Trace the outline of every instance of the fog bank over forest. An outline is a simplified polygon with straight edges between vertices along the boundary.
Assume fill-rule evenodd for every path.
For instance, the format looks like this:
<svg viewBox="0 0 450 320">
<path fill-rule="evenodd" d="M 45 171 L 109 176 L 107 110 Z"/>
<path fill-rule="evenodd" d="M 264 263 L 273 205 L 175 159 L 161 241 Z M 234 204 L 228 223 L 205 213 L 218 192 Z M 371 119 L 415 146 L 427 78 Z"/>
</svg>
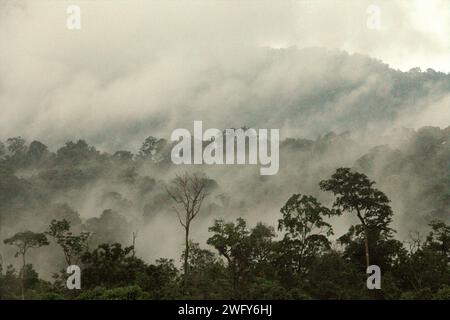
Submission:
<svg viewBox="0 0 450 320">
<path fill-rule="evenodd" d="M 185 19 L 177 20 L 181 9 L 154 5 L 169 14 L 173 27 L 164 38 L 159 32 L 166 23 L 150 20 L 141 11 L 148 3 L 133 7 L 122 31 L 114 19 L 101 22 L 88 20 L 105 7 L 93 3 L 88 6 L 85 29 L 76 34 L 53 27 L 63 3 L 41 5 L 22 0 L 15 6 L 7 0 L 0 9 L 0 227 L 1 240 L 23 230 L 45 231 L 52 219 L 68 219 L 76 230 L 92 231 L 91 247 L 116 241 L 129 246 L 134 231 L 138 233 L 136 251 L 146 262 L 166 257 L 179 261 L 184 236 L 166 189 L 175 176 L 185 171 L 202 173 L 208 182 L 208 195 L 191 230 L 191 239 L 206 248 L 209 226 L 219 217 L 230 221 L 242 216 L 252 225 L 260 221 L 276 226 L 283 206 L 293 193 L 311 194 L 330 207 L 334 196 L 319 189 L 319 181 L 327 178 L 339 167 L 348 167 L 366 174 L 391 201 L 396 238 L 404 241 L 412 231 L 428 232 L 428 222 L 437 219 L 450 222 L 450 74 L 427 67 L 401 71 L 380 57 L 370 43 L 348 49 L 331 42 L 332 34 L 324 34 L 316 43 L 311 41 L 316 35 L 305 32 L 305 43 L 313 45 L 305 49 L 292 40 L 280 49 L 272 42 L 296 24 L 290 13 L 261 5 L 260 13 L 280 29 L 266 27 L 264 22 L 255 22 L 242 34 L 213 7 L 208 7 L 202 22 L 218 19 L 219 28 L 211 31 L 201 23 L 192 25 Z M 257 166 L 174 166 L 170 160 L 171 143 L 168 138 L 174 129 L 186 128 L 192 132 L 194 120 L 202 120 L 205 128 L 280 128 L 280 170 L 276 176 L 262 177 Z M 29 258 L 44 279 L 64 265 L 53 244 L 29 254 Z M 355 221 L 348 216 L 331 218 L 336 238 L 342 236 Z M 428 34 L 420 32 L 399 33 L 407 51 Z M 426 43 L 436 52 L 436 62 L 448 52 L 440 42 L 433 38 Z M 13 248 L 0 243 L 4 264 L 15 263 Z M 243 13 L 234 15 L 235 21 L 243 23 L 252 15 L 251 7 L 245 7 Z M 38 16 L 45 12 L 49 19 L 40 24 Z M 119 6 L 104 10 L 120 15 Z M 396 47 L 392 45 L 391 52 L 385 59 L 395 57 Z M 394 37 L 385 41 L 391 45 L 400 39 Z M 423 67 L 428 60 L 418 59 Z M 411 51 L 411 55 L 427 55 Z"/>
<path fill-rule="evenodd" d="M 83 22 L 81 30 L 73 33 L 64 26 L 68 1 L 17 1 L 5 0 L 0 8 L 0 103 L 2 107 L 0 122 L 0 137 L 5 138 L 20 135 L 30 140 L 39 139 L 54 149 L 69 140 L 85 139 L 103 151 L 122 149 L 138 150 L 142 141 L 149 135 L 167 137 L 173 129 L 183 127 L 192 128 L 192 120 L 203 120 L 206 126 L 218 128 L 240 126 L 280 128 L 283 137 L 314 138 L 329 131 L 337 132 L 363 130 L 370 137 L 392 127 L 418 128 L 426 125 L 446 127 L 449 114 L 448 78 L 438 71 L 448 72 L 449 22 L 446 1 L 436 1 L 424 6 L 422 2 L 380 1 L 382 29 L 374 31 L 366 26 L 368 1 L 314 1 L 285 2 L 261 1 L 241 4 L 238 10 L 229 2 L 181 4 L 164 1 L 134 1 L 130 2 L 92 1 L 82 5 Z M 401 73 L 415 67 L 432 68 L 437 71 L 421 74 Z M 433 25 L 438 26 L 439 33 L 433 32 Z M 380 62 L 365 56 L 376 57 Z"/>
<path fill-rule="evenodd" d="M 147 135 L 166 137 L 176 128 L 187 128 L 192 130 L 193 120 L 202 120 L 206 128 L 222 128 L 244 126 L 256 128 L 279 128 L 283 138 L 290 137 L 314 138 L 329 131 L 341 132 L 350 131 L 366 139 L 387 133 L 394 128 L 418 128 L 426 125 L 446 127 L 450 116 L 449 106 L 449 75 L 432 70 L 402 72 L 394 70 L 384 63 L 359 54 L 350 55 L 345 52 L 316 48 L 299 50 L 294 48 L 277 50 L 265 48 L 258 48 L 251 59 L 233 60 L 229 57 L 205 59 L 197 56 L 190 58 L 188 67 L 169 58 L 147 68 L 140 69 L 138 73 L 104 82 L 77 76 L 69 80 L 68 86 L 58 86 L 46 94 L 44 100 L 29 101 L 27 114 L 3 117 L 0 135 L 5 138 L 16 135 L 21 135 L 29 140 L 40 139 L 55 147 L 66 141 L 81 138 L 91 142 L 103 150 L 128 149 L 136 152 Z M 8 100 L 8 95 L 3 95 L 6 112 L 20 109 Z"/>
<path fill-rule="evenodd" d="M 133 231 L 139 230 L 137 247 L 143 257 L 152 261 L 160 256 L 178 257 L 182 237 L 181 230 L 164 188 L 175 175 L 184 171 L 202 171 L 213 180 L 214 186 L 192 231 L 192 238 L 200 242 L 208 237 L 206 230 L 214 218 L 243 216 L 251 222 L 264 221 L 273 224 L 277 221 L 280 208 L 292 193 L 312 194 L 330 205 L 331 197 L 319 191 L 318 183 L 340 166 L 353 167 L 369 175 L 393 202 L 394 224 L 403 239 L 410 231 L 425 228 L 431 217 L 448 218 L 449 140 L 449 118 L 450 76 L 433 70 L 402 72 L 394 70 L 381 62 L 362 55 L 350 55 L 344 52 L 316 48 L 300 50 L 294 48 L 279 50 L 263 48 L 251 63 L 238 65 L 213 63 L 194 71 L 186 68 L 179 70 L 189 73 L 189 87 L 179 83 L 180 74 L 157 87 L 146 77 L 129 79 L 135 83 L 125 102 L 119 83 L 109 89 L 101 88 L 92 95 L 81 95 L 80 108 L 112 103 L 111 112 L 92 112 L 86 109 L 72 120 L 65 114 L 59 118 L 38 115 L 33 131 L 18 132 L 19 126 L 10 129 L 28 141 L 15 152 L 5 150 L 5 164 L 13 168 L 14 177 L 28 194 L 19 211 L 7 205 L 3 209 L 6 223 L 2 223 L 2 234 L 10 234 L 22 228 L 45 228 L 51 218 L 67 211 L 80 216 L 83 222 L 90 219 L 90 229 L 98 228 L 99 239 L 129 242 Z M 280 172 L 274 177 L 260 177 L 256 166 L 173 166 L 170 161 L 170 131 L 183 126 L 192 132 L 193 120 L 202 119 L 205 127 L 224 129 L 230 127 L 281 128 Z M 138 155 L 142 144 L 148 135 L 164 141 L 158 148 L 158 154 Z M 337 235 L 344 233 L 352 222 L 342 216 L 334 222 Z M 52 132 L 51 138 L 41 140 L 47 147 L 30 144 L 45 132 Z M 139 94 L 141 90 L 141 110 L 132 107 Z M 13 203 L 26 196 L 14 192 Z M 109 100 L 92 100 L 98 93 Z M 156 96 L 152 90 L 161 90 L 164 85 L 164 93 Z M 93 147 L 76 142 L 82 138 Z M 150 95 L 163 99 L 152 103 Z M 74 142 L 61 148 L 66 141 Z M 64 128 L 63 135 L 55 134 Z"/>
</svg>

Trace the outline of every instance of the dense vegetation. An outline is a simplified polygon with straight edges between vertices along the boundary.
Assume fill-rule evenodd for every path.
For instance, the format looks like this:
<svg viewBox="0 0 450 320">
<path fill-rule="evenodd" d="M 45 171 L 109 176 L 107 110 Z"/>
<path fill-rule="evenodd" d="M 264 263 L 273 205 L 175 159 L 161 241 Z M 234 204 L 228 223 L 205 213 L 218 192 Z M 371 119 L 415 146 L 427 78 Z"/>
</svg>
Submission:
<svg viewBox="0 0 450 320">
<path fill-rule="evenodd" d="M 286 160 L 278 176 L 271 179 L 243 174 L 242 189 L 234 193 L 222 191 L 225 178 L 198 167 L 203 173 L 188 172 L 176 177 L 169 156 L 171 143 L 151 137 L 145 140 L 139 152 L 118 151 L 113 154 L 101 152 L 83 141 L 69 142 L 53 153 L 40 141 L 28 143 L 18 136 L 0 144 L 0 237 L 2 241 L 0 267 L 0 299 L 236 299 L 450 299 L 450 190 L 449 145 L 450 129 L 424 128 L 408 132 L 398 147 L 377 146 L 361 154 L 357 142 L 346 133 L 338 135 L 331 133 L 315 140 L 285 139 L 281 146 L 281 158 Z M 162 244 L 149 242 L 146 248 L 136 246 L 135 240 L 146 236 L 137 226 L 154 224 L 159 215 L 178 216 L 174 221 L 184 240 L 180 245 L 179 259 L 153 257 L 152 264 L 140 258 L 142 251 Z M 366 267 L 374 263 L 382 269 L 382 290 L 370 291 L 366 288 Z M 73 263 L 82 268 L 82 290 L 67 290 L 65 268 Z M 259 203 L 271 212 L 277 223 L 249 223 L 249 209 Z M 409 220 L 407 237 L 399 237 L 392 223 L 399 214 L 391 204 L 391 196 L 404 205 L 400 223 Z M 198 222 L 208 218 L 211 222 L 205 231 L 206 241 L 198 242 L 190 232 Z M 96 200 L 88 211 L 101 209 L 102 213 L 83 217 L 73 208 L 92 199 Z M 358 154 L 355 159 L 337 160 L 336 153 Z M 333 227 L 340 222 L 346 226 L 346 232 L 337 235 Z M 186 203 L 178 196 L 186 191 Z M 282 200 L 276 211 L 272 208 Z M 318 159 L 334 158 L 331 162 Z M 354 161 L 351 167 L 342 165 Z"/>
</svg>

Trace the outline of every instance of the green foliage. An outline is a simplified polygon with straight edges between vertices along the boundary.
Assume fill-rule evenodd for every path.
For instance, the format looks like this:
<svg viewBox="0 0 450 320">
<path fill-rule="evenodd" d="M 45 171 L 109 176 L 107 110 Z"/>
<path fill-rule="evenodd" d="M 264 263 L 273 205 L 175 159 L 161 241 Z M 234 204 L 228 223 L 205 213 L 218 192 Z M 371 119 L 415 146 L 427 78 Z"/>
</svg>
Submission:
<svg viewBox="0 0 450 320">
<path fill-rule="evenodd" d="M 441 253 L 444 257 L 446 256 L 450 258 L 450 226 L 447 226 L 443 221 L 434 220 L 429 224 L 432 229 L 427 238 L 426 243 L 427 247 L 436 252 Z"/>
<path fill-rule="evenodd" d="M 89 288 L 94 288 L 98 286 L 108 288 L 119 286 L 124 286 L 135 281 L 138 273 L 143 271 L 145 268 L 145 263 L 141 260 L 132 256 L 133 247 L 122 247 L 122 245 L 118 243 L 114 243 L 112 244 L 102 244 L 92 251 L 88 251 L 83 254 L 81 258 L 83 273 L 83 283 Z"/>
<path fill-rule="evenodd" d="M 142 272 L 138 273 L 136 279 L 136 283 L 146 292 L 149 299 L 174 299 L 180 297 L 180 294 L 178 290 L 180 283 L 179 272 L 174 264 L 173 260 L 165 259 L 158 259 L 155 264 L 146 265 Z"/>
<path fill-rule="evenodd" d="M 219 299 L 225 295 L 230 295 L 229 291 L 228 274 L 225 266 L 222 260 L 217 257 L 216 254 L 206 249 L 202 249 L 198 243 L 190 242 L 189 246 L 190 250 L 190 253 L 188 261 L 189 265 L 189 275 L 185 284 L 185 290 L 186 294 L 182 297 L 190 299 Z M 184 261 L 185 256 L 183 251 L 182 260 Z"/>
<path fill-rule="evenodd" d="M 160 162 L 167 159 L 167 141 L 164 139 L 158 139 L 152 136 L 148 136 L 150 137 L 146 138 L 140 149 L 139 154 L 140 159 L 149 159 L 155 162 Z"/>
<path fill-rule="evenodd" d="M 64 220 L 52 220 L 52 221 L 46 234 L 50 236 L 55 239 L 56 243 L 62 248 L 67 265 L 77 264 L 79 256 L 87 249 L 87 242 L 91 234 L 87 232 L 82 232 L 78 235 L 73 235 L 70 229 L 70 224 L 67 220 L 63 219 Z"/>
<path fill-rule="evenodd" d="M 19 299 L 20 295 L 20 290 L 21 286 L 20 284 L 20 280 L 17 275 L 17 272 L 12 265 L 8 265 L 6 269 L 4 274 L 0 272 L 0 299 Z"/>
<path fill-rule="evenodd" d="M 66 143 L 65 146 L 59 149 L 56 154 L 56 159 L 57 163 L 69 165 L 69 164 L 76 165 L 95 159 L 99 160 L 100 154 L 94 147 L 90 146 L 83 140 L 79 140 L 79 141 L 75 143 L 71 141 Z"/>
<path fill-rule="evenodd" d="M 390 234 L 392 230 L 388 227 L 392 219 L 392 210 L 389 204 L 390 201 L 384 193 L 372 187 L 376 183 L 369 180 L 367 176 L 361 173 L 353 172 L 348 168 L 338 168 L 331 178 L 320 182 L 321 189 L 325 191 L 332 191 L 336 198 L 332 207 L 345 212 L 355 213 L 360 220 L 363 227 L 373 230 L 377 230 L 379 233 Z M 360 233 L 363 230 L 355 230 Z"/>
<path fill-rule="evenodd" d="M 33 141 L 29 146 L 28 148 L 26 157 L 29 165 L 34 165 L 38 166 L 42 164 L 50 155 L 47 146 L 42 143 L 38 141 Z"/>
<path fill-rule="evenodd" d="M 6 151 L 6 148 L 3 142 L 0 141 L 0 158 L 1 158 L 5 155 Z"/>
<path fill-rule="evenodd" d="M 128 227 L 128 223 L 124 217 L 116 211 L 111 209 L 106 209 L 101 213 L 100 217 L 96 217 L 92 218 L 86 220 L 84 224 L 84 229 L 92 235 L 90 239 L 93 246 L 101 244 L 105 242 L 111 243 L 116 242 L 124 242 L 128 238 L 129 234 L 127 234 Z"/>
<path fill-rule="evenodd" d="M 348 234 L 340 239 L 341 243 L 347 245 L 347 251 L 357 252 L 358 248 L 362 245 L 362 240 L 364 240 L 364 247 L 366 267 L 370 265 L 371 248 L 379 246 L 380 241 L 386 242 L 391 238 L 394 231 L 389 225 L 392 221 L 393 212 L 389 204 L 390 201 L 384 193 L 373 187 L 376 182 L 370 181 L 365 174 L 351 171 L 350 168 L 338 168 L 330 179 L 324 180 L 319 183 L 321 189 L 325 191 L 331 191 L 335 196 L 335 200 L 332 206 L 339 212 L 355 213 L 361 224 L 351 227 Z"/>
<path fill-rule="evenodd" d="M 317 299 L 357 299 L 366 298 L 368 293 L 365 287 L 365 281 L 366 277 L 364 273 L 357 269 L 354 264 L 344 259 L 336 252 L 330 252 L 315 260 L 314 267 L 309 271 L 306 283 L 303 284 L 304 289 L 313 297 Z"/>
<path fill-rule="evenodd" d="M 226 223 L 222 220 L 215 220 L 214 225 L 209 228 L 209 231 L 214 234 L 207 240 L 207 244 L 211 245 L 218 251 L 220 255 L 226 259 L 228 269 L 230 273 L 232 292 L 233 297 L 238 298 L 240 295 L 240 287 L 242 284 L 243 277 L 249 272 L 251 252 L 251 248 L 249 240 L 249 233 L 245 220 L 239 217 L 234 224 L 233 222 Z"/>
<path fill-rule="evenodd" d="M 27 148 L 25 139 L 19 136 L 19 137 L 8 138 L 6 142 L 7 142 L 7 148 L 10 153 L 14 156 L 22 154 L 26 152 Z"/>
<path fill-rule="evenodd" d="M 37 248 L 48 245 L 49 243 L 44 233 L 35 233 L 31 231 L 25 231 L 17 233 L 11 237 L 4 240 L 4 243 L 8 245 L 13 245 L 17 247 L 17 251 L 14 257 L 22 256 L 21 283 L 21 296 L 23 301 L 25 298 L 25 289 L 27 285 L 33 285 L 37 280 L 38 275 L 34 271 L 31 266 L 26 264 L 26 254 L 28 250 L 33 248 Z"/>
<path fill-rule="evenodd" d="M 239 217 L 235 222 L 226 222 L 222 220 L 215 220 L 214 225 L 208 229 L 214 234 L 207 240 L 207 244 L 213 246 L 226 261 L 228 284 L 225 288 L 230 288 L 229 294 L 228 298 L 238 298 L 251 295 L 251 291 L 256 289 L 251 287 L 254 280 L 263 277 L 273 278 L 273 271 L 275 252 L 274 253 L 275 245 L 274 241 L 275 233 L 273 228 L 260 223 L 250 230 L 248 230 L 246 221 Z M 216 263 L 216 272 L 220 272 L 222 268 L 221 265 Z"/>
<path fill-rule="evenodd" d="M 433 299 L 438 300 L 450 300 L 450 286 L 444 286 L 443 288 L 439 290 L 436 294 L 433 295 Z"/>
<path fill-rule="evenodd" d="M 17 233 L 11 237 L 4 240 L 5 244 L 17 246 L 18 250 L 15 255 L 16 257 L 20 254 L 24 257 L 28 250 L 32 248 L 38 248 L 42 246 L 48 245 L 49 243 L 44 233 L 35 233 L 31 231 L 25 231 Z"/>
<path fill-rule="evenodd" d="M 393 271 L 399 280 L 399 283 L 401 287 L 412 291 L 408 294 L 415 295 L 421 295 L 425 292 L 433 293 L 440 289 L 444 285 L 450 284 L 450 261 L 448 253 L 447 241 L 449 226 L 440 221 L 434 221 L 430 223 L 432 229 L 429 234 L 425 243 L 419 244 L 417 248 L 400 257 L 398 266 Z"/>
<path fill-rule="evenodd" d="M 141 300 L 148 299 L 148 295 L 138 286 L 128 286 L 126 287 L 120 287 L 112 289 L 106 290 L 108 289 L 97 289 L 92 293 L 88 292 L 84 293 L 77 298 L 83 300 Z"/>
<path fill-rule="evenodd" d="M 28 221 L 33 216 L 34 229 L 41 230 L 50 223 L 47 233 L 20 232 L 4 240 L 5 244 L 14 246 L 23 259 L 22 267 L 15 268 L 3 262 L 12 258 L 12 247 L 5 246 L 0 263 L 0 299 L 102 299 L 277 299 L 449 299 L 450 275 L 450 228 L 448 224 L 449 192 L 449 129 L 424 128 L 412 134 L 408 144 L 397 151 L 381 145 L 358 159 L 354 169 L 338 168 L 332 176 L 320 183 L 320 188 L 335 195 L 333 206 L 329 208 L 316 199 L 327 199 L 324 193 L 313 196 L 293 194 L 283 206 L 276 228 L 259 222 L 250 227 L 244 217 L 231 221 L 216 219 L 209 229 L 210 234 L 205 247 L 188 237 L 187 246 L 181 254 L 181 261 L 187 260 L 188 277 L 177 262 L 164 258 L 148 263 L 137 257 L 133 246 L 127 246 L 135 227 L 125 215 L 129 212 L 143 213 L 148 223 L 152 223 L 159 213 L 169 211 L 173 202 L 165 189 L 167 182 L 161 180 L 161 175 L 147 176 L 155 167 L 165 175 L 169 146 L 165 140 L 152 137 L 146 139 L 137 155 L 125 150 L 118 151 L 111 155 L 100 152 L 84 141 L 70 142 L 53 153 L 42 142 L 34 141 L 29 145 L 20 137 L 12 138 L 0 146 L 0 228 L 6 224 L 13 232 L 29 228 Z M 225 216 L 235 210 L 247 211 L 257 197 L 252 191 L 256 185 L 266 198 L 262 204 L 278 201 L 276 197 L 277 181 L 263 178 L 244 186 L 245 196 L 235 200 L 236 195 L 215 192 L 223 191 L 215 180 L 199 174 L 202 190 L 211 195 L 202 207 L 200 218 L 205 212 L 213 218 Z M 393 216 L 388 197 L 369 179 L 368 175 L 377 181 L 377 186 L 384 190 L 388 180 L 395 180 L 399 197 L 412 194 L 410 201 L 403 201 L 409 209 L 419 211 L 431 221 L 429 233 L 411 249 L 395 238 L 391 224 Z M 299 167 L 329 152 L 339 152 L 353 143 L 347 135 L 330 133 L 314 141 L 302 139 L 286 139 L 280 148 L 299 161 Z M 51 282 L 42 280 L 37 272 L 44 266 L 55 265 L 55 272 L 64 265 L 79 263 L 82 270 L 82 291 L 65 289 L 65 272 L 56 274 Z M 382 289 L 375 295 L 365 288 L 366 243 L 371 263 L 380 266 L 382 271 Z M 100 208 L 93 218 L 83 219 L 66 202 L 74 206 L 80 195 L 92 191 L 93 202 Z M 342 214 L 353 214 L 360 220 L 335 240 L 331 221 L 340 221 Z M 417 192 L 409 189 L 406 175 L 422 181 Z M 54 241 L 48 248 L 32 251 L 37 254 L 46 253 L 39 260 L 27 250 L 49 244 L 46 235 Z M 336 169 L 319 164 L 319 171 Z M 24 260 L 26 256 L 33 261 L 35 268 Z M 101 192 L 94 188 L 99 182 L 103 186 Z M 38 265 L 49 256 L 52 260 Z M 296 170 L 285 172 L 290 177 Z"/>
<path fill-rule="evenodd" d="M 294 194 L 281 209 L 282 217 L 279 221 L 278 225 L 278 229 L 285 232 L 281 247 L 283 251 L 283 258 L 289 257 L 289 260 L 280 261 L 284 268 L 295 270 L 297 272 L 306 272 L 316 256 L 330 249 L 331 243 L 328 238 L 333 234 L 332 228 L 330 224 L 324 221 L 324 219 L 338 213 L 320 204 L 315 197 L 298 194 Z"/>
</svg>

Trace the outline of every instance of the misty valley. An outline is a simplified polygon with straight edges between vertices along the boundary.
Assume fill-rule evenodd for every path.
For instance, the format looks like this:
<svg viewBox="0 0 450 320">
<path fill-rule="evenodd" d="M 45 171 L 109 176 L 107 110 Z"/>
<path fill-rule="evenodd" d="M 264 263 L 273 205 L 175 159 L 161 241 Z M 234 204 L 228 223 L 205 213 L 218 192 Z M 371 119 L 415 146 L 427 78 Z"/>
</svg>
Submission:
<svg viewBox="0 0 450 320">
<path fill-rule="evenodd" d="M 172 163 L 170 156 L 175 142 L 149 136 L 136 154 L 121 149 L 112 153 L 100 151 L 82 140 L 66 143 L 53 152 L 40 141 L 28 142 L 20 137 L 11 138 L 0 144 L 1 246 L 1 264 L 0 293 L 2 298 L 53 299 L 173 299 L 191 297 L 203 299 L 262 298 L 298 299 L 399 298 L 447 297 L 450 228 L 448 224 L 449 194 L 449 129 L 426 127 L 416 130 L 399 130 L 376 141 L 399 141 L 398 146 L 376 145 L 367 149 L 348 133 L 329 133 L 314 140 L 287 138 L 280 142 L 280 173 L 271 177 L 260 176 L 255 167 L 198 165 L 181 167 Z M 366 267 L 373 265 L 381 269 L 381 288 L 368 291 Z M 80 290 L 70 290 L 65 283 L 70 275 L 65 268 L 72 265 L 80 266 L 81 281 Z M 413 178 L 417 190 L 408 189 Z"/>
<path fill-rule="evenodd" d="M 341 302 L 325 308 L 301 300 L 371 300 L 364 310 L 384 318 L 387 313 L 378 300 L 450 300 L 450 0 L 240 1 L 100 1 L 0 0 L 0 309 L 14 300 L 65 300 L 61 314 L 41 301 L 27 309 L 27 301 L 11 302 L 13 312 L 35 311 L 42 304 L 46 315 L 65 316 L 66 311 L 93 316 L 81 300 L 148 300 L 126 308 L 124 303 L 100 308 L 103 319 L 105 310 L 123 312 L 127 318 L 141 306 L 146 314 L 198 319 L 237 316 L 275 317 L 285 310 L 303 317 L 307 307 L 336 318 L 338 307 L 344 308 L 344 317 L 363 315 Z M 423 309 L 427 316 L 437 310 L 414 302 L 401 310 Z"/>
</svg>

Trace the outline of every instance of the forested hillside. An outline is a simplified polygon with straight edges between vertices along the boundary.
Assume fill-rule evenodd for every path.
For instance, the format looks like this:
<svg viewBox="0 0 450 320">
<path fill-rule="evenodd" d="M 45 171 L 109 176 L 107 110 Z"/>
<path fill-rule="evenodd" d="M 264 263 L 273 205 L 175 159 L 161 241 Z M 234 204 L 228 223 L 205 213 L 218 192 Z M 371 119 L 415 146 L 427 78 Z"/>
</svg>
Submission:
<svg viewBox="0 0 450 320">
<path fill-rule="evenodd" d="M 287 138 L 280 145 L 280 173 L 272 177 L 260 177 L 255 166 L 194 166 L 191 172 L 172 164 L 170 158 L 171 143 L 149 136 L 135 154 L 123 149 L 112 153 L 102 152 L 82 140 L 68 143 L 53 151 L 40 141 L 27 142 L 21 137 L 10 138 L 0 144 L 0 211 L 1 259 L 0 298 L 20 298 L 22 287 L 26 298 L 108 299 L 237 298 L 336 299 L 375 297 L 366 288 L 364 232 L 369 232 L 370 263 L 379 265 L 383 273 L 382 288 L 376 298 L 449 298 L 450 213 L 450 128 L 424 127 L 417 130 L 399 130 L 379 139 L 390 143 L 368 146 L 349 132 L 324 134 L 315 140 Z M 191 184 L 198 183 L 203 196 L 198 213 L 192 221 L 189 242 L 186 247 L 183 221 L 183 207 L 177 209 L 176 193 L 183 180 L 188 190 L 195 190 Z M 360 203 L 368 206 L 365 223 L 356 216 L 353 210 L 338 200 L 350 190 L 358 190 Z M 65 289 L 65 267 L 76 262 L 82 267 L 82 291 Z"/>
<path fill-rule="evenodd" d="M 3 300 L 87 300 L 181 300 L 168 303 L 150 303 L 153 313 L 195 318 L 228 315 L 274 316 L 308 307 L 303 303 L 243 303 L 242 300 L 352 300 L 450 300 L 450 0 L 404 0 L 188 1 L 106 1 L 0 0 L 0 306 Z M 215 300 L 223 300 L 230 310 L 217 309 Z M 339 304 L 347 316 L 351 311 L 346 304 Z M 83 307 L 70 309 L 91 315 Z M 339 309 L 328 308 L 336 319 Z M 121 306 L 117 307 L 129 317 L 131 313 Z"/>
</svg>

